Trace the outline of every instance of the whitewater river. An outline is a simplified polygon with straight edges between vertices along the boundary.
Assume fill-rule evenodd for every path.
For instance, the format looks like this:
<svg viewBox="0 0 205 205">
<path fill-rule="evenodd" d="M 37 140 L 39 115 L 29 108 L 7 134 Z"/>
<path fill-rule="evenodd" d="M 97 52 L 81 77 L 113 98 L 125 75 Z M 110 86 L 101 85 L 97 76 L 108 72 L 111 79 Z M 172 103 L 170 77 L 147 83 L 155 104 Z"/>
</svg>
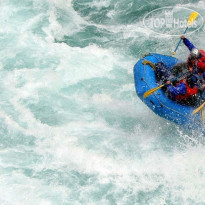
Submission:
<svg viewBox="0 0 205 205">
<path fill-rule="evenodd" d="M 0 0 L 0 205 L 82 205 L 162 205 L 166 204 L 175 205 L 205 205 L 205 144 L 203 136 L 200 130 L 193 131 L 184 129 L 157 116 L 144 105 L 136 95 L 134 86 L 133 67 L 136 62 L 144 53 L 153 52 L 170 55 L 180 37 L 161 36 L 152 32 L 143 25 L 143 18 L 146 14 L 154 9 L 166 6 L 183 6 L 194 9 L 205 16 L 205 2 L 195 0 L 174 0 L 170 1 L 154 0 L 7 0 Z M 204 32 L 201 28 L 200 30 L 188 37 L 198 46 L 205 49 Z M 188 54 L 188 50 L 184 46 L 180 46 L 177 56 L 184 60 Z"/>
</svg>

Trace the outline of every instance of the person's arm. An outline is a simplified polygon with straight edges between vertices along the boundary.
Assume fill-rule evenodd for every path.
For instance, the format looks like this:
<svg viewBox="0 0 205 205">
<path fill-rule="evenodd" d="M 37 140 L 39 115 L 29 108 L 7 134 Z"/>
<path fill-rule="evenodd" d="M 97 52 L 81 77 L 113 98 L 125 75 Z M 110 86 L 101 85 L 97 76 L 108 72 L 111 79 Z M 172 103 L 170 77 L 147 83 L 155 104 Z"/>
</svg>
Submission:
<svg viewBox="0 0 205 205">
<path fill-rule="evenodd" d="M 184 44 L 185 44 L 190 51 L 194 48 L 196 47 L 188 40 L 188 39 L 183 36 L 181 36 L 181 40 L 182 39 Z"/>
<path fill-rule="evenodd" d="M 185 83 L 180 83 L 179 85 L 175 87 L 171 85 L 168 85 L 168 90 L 173 96 L 177 96 L 183 94 L 187 93 L 186 92 L 186 87 Z"/>
</svg>

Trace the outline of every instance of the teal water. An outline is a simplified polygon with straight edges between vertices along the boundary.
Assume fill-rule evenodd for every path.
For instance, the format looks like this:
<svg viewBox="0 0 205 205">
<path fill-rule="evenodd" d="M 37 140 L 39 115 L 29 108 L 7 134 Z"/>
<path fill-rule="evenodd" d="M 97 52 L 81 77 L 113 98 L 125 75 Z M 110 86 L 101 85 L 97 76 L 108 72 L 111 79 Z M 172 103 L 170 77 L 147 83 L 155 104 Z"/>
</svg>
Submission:
<svg viewBox="0 0 205 205">
<path fill-rule="evenodd" d="M 203 1 L 173 0 L 169 2 L 160 0 L 154 1 L 104 0 L 3 0 L 0 3 L 0 90 L 0 204 L 7 205 L 67 205 L 74 204 L 103 205 L 108 204 L 131 205 L 135 204 L 150 205 L 168 204 L 172 205 L 187 204 L 205 204 L 205 145 L 203 135 L 200 131 L 185 130 L 155 115 L 140 101 L 135 92 L 133 76 L 133 66 L 143 53 L 154 52 L 169 54 L 175 48 L 178 37 L 164 37 L 152 33 L 144 27 L 142 22 L 144 15 L 154 9 L 166 6 L 184 6 L 197 10 L 203 16 L 205 12 L 205 5 Z M 204 32 L 202 28 L 196 33 L 188 36 L 197 45 L 205 49 Z M 177 56 L 184 60 L 189 52 L 181 45 Z"/>
</svg>

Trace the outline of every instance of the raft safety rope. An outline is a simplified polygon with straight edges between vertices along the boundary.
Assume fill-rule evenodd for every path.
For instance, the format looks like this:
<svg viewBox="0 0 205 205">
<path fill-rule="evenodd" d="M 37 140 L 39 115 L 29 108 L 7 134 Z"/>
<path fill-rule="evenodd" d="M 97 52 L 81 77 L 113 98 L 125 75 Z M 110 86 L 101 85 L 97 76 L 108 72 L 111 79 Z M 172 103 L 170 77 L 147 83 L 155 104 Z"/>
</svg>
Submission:
<svg viewBox="0 0 205 205">
<path fill-rule="evenodd" d="M 156 67 L 151 61 L 145 60 L 141 62 L 143 63 L 141 64 L 146 65 L 150 65 L 156 73 Z"/>
<path fill-rule="evenodd" d="M 153 54 L 151 53 L 147 53 L 149 54 L 144 54 L 141 59 L 143 59 L 142 64 L 144 65 L 143 73 L 143 77 L 142 79 L 146 84 L 149 88 L 150 90 L 151 88 L 147 82 L 146 83 L 145 76 L 145 72 L 146 68 L 145 66 L 148 65 L 152 67 L 155 72 L 156 72 L 156 68 L 154 64 L 152 62 L 145 59 L 144 58 L 148 56 L 152 56 L 156 58 L 159 62 L 161 60 Z M 171 111 L 183 116 L 184 117 L 188 119 L 190 119 L 194 120 L 197 124 L 201 124 L 201 121 L 199 121 L 188 116 L 183 114 L 184 113 L 182 113 L 167 106 L 162 103 L 159 98 L 154 92 L 153 94 L 159 102 L 160 106 L 163 107 L 167 108 L 168 110 L 172 110 Z"/>
</svg>

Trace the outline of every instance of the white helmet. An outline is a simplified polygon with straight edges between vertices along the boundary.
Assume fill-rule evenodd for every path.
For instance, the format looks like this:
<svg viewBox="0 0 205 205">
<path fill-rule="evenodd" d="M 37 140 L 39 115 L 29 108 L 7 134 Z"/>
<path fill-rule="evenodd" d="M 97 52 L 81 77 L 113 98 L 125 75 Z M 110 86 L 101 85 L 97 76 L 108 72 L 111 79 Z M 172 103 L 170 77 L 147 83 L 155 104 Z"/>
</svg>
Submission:
<svg viewBox="0 0 205 205">
<path fill-rule="evenodd" d="M 200 53 L 199 49 L 195 48 L 193 48 L 190 53 L 191 58 L 194 59 L 198 59 L 200 57 Z"/>
</svg>

